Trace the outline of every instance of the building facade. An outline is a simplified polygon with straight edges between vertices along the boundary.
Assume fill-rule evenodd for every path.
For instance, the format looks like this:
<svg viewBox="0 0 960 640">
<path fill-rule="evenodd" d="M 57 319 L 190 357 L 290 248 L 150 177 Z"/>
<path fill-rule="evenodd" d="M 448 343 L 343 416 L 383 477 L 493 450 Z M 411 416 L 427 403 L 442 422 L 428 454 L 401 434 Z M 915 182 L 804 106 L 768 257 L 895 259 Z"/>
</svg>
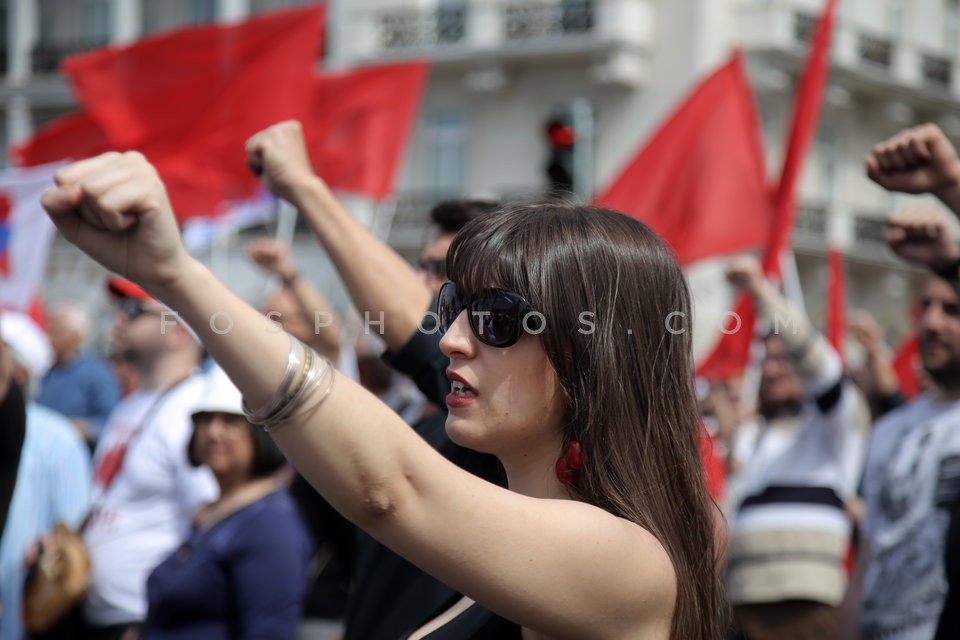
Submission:
<svg viewBox="0 0 960 640">
<path fill-rule="evenodd" d="M 426 209 L 437 199 L 466 195 L 527 199 L 541 195 L 548 184 L 545 124 L 558 113 L 573 114 L 578 124 L 577 193 L 583 198 L 604 187 L 696 81 L 728 57 L 734 45 L 745 49 L 762 119 L 770 176 L 778 175 L 796 79 L 825 0 L 330 0 L 326 66 L 345 67 L 382 61 L 427 59 L 434 67 L 399 184 L 390 241 L 408 254 L 424 239 Z M 847 257 L 849 307 L 871 309 L 896 337 L 906 331 L 907 309 L 916 274 L 898 264 L 879 240 L 883 215 L 913 201 L 887 194 L 866 179 L 861 159 L 872 144 L 913 123 L 936 122 L 956 140 L 960 134 L 960 8 L 958 0 L 841 0 L 832 52 L 830 81 L 818 133 L 803 174 L 795 244 L 797 269 L 811 318 L 822 321 L 827 241 L 837 244 Z M 1 93 L 3 138 L 13 142 L 73 106 L 66 84 L 53 72 L 63 55 L 108 42 L 126 42 L 185 23 L 236 20 L 253 13 L 299 2 L 252 0 L 7 0 L 0 15 L 6 25 L 6 80 Z M 51 281 L 72 260 L 69 248 L 58 245 L 51 263 Z"/>
</svg>

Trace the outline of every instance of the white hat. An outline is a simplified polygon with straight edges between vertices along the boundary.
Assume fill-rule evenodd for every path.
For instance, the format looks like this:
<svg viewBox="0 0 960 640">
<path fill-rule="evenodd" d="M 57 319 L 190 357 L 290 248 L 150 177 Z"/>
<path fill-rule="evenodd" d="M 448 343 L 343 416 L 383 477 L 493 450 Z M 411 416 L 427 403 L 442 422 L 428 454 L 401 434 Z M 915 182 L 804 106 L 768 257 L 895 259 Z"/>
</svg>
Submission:
<svg viewBox="0 0 960 640">
<path fill-rule="evenodd" d="M 204 389 L 202 397 L 193 409 L 192 416 L 203 413 L 223 413 L 239 415 L 243 415 L 242 406 L 242 395 L 220 366 L 215 366 L 205 374 Z"/>
<path fill-rule="evenodd" d="M 4 310 L 0 316 L 0 338 L 15 352 L 19 359 L 28 369 L 31 380 L 38 381 L 44 376 L 54 363 L 54 354 L 48 335 L 27 315 L 18 311 Z"/>
</svg>

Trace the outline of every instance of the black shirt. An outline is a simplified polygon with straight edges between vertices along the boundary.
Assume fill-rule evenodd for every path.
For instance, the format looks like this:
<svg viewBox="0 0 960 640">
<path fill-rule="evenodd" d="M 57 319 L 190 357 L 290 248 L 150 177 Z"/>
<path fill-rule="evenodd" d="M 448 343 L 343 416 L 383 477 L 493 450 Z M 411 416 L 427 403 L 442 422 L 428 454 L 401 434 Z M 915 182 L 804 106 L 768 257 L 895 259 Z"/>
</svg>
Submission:
<svg viewBox="0 0 960 640">
<path fill-rule="evenodd" d="M 415 630 L 444 610 L 444 606 L 460 597 L 455 591 L 394 553 L 363 532 L 358 532 L 354 570 L 356 588 L 347 611 L 346 640 L 396 640 Z M 398 351 L 384 356 L 387 363 L 413 379 L 427 399 L 441 407 L 445 407 L 445 397 L 450 391 L 445 372 L 449 362 L 439 349 L 440 334 L 435 330 L 435 319 L 429 313 L 424 320 L 423 329 Z M 446 410 L 444 409 L 414 425 L 415 431 L 450 461 L 484 479 L 505 486 L 505 477 L 499 462 L 494 456 L 483 454 L 458 446 L 450 440 L 445 431 Z M 476 606 L 473 615 L 482 615 L 482 607 Z"/>
</svg>

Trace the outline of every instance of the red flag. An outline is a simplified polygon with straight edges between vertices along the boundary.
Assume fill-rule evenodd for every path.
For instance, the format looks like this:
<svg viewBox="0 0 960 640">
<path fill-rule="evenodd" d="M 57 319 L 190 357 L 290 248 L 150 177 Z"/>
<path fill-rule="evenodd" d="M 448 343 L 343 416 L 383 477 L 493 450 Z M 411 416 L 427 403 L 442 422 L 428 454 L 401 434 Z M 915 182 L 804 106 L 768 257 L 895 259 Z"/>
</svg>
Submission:
<svg viewBox="0 0 960 640">
<path fill-rule="evenodd" d="M 697 374 L 711 380 L 722 380 L 740 375 L 746 368 L 749 361 L 750 350 L 755 324 L 755 312 L 752 299 L 745 295 L 739 295 L 733 310 L 724 321 L 724 334 L 712 352 L 697 368 Z"/>
<path fill-rule="evenodd" d="M 343 73 L 324 75 L 315 79 L 311 114 L 304 124 L 306 142 L 316 171 L 332 188 L 382 199 L 392 192 L 397 167 L 407 143 L 429 73 L 429 65 L 420 62 L 362 68 Z"/>
<path fill-rule="evenodd" d="M 843 353 L 843 341 L 846 324 L 845 318 L 846 296 L 843 256 L 840 250 L 832 246 L 828 250 L 827 258 L 828 274 L 828 290 L 826 336 L 842 359 Z"/>
<path fill-rule="evenodd" d="M 687 264 L 709 256 L 724 255 L 761 247 L 767 242 L 770 232 L 770 200 L 764 172 L 763 148 L 759 136 L 761 129 L 752 93 L 746 76 L 742 52 L 736 52 L 730 61 L 702 82 L 660 128 L 605 191 L 595 199 L 596 204 L 620 210 L 650 224 L 674 247 L 681 262 Z"/>
<path fill-rule="evenodd" d="M 898 377 L 901 394 L 908 400 L 916 396 L 922 389 L 920 377 L 920 370 L 919 341 L 917 335 L 911 333 L 901 344 L 897 349 L 893 361 L 893 367 Z"/>
<path fill-rule="evenodd" d="M 829 54 L 837 0 L 827 0 L 827 4 L 819 21 L 811 50 L 794 101 L 789 138 L 775 201 L 774 228 L 764 259 L 764 272 L 779 279 L 781 256 L 790 246 L 796 211 L 796 192 L 801 170 L 816 130 L 829 71 Z"/>
<path fill-rule="evenodd" d="M 29 316 L 39 327 L 45 331 L 47 330 L 47 312 L 45 302 L 40 292 L 38 292 L 29 305 L 27 312 Z"/>
<path fill-rule="evenodd" d="M 13 147 L 10 152 L 11 161 L 18 166 L 29 167 L 69 159 L 77 160 L 96 155 L 109 149 L 110 145 L 103 131 L 91 118 L 80 110 L 57 118 L 48 123 L 27 140 Z"/>
<path fill-rule="evenodd" d="M 245 22 L 230 26 L 208 25 L 181 30 L 139 41 L 127 47 L 105 47 L 67 59 L 62 65 L 84 110 L 102 129 L 115 149 L 137 148 L 150 158 L 167 184 L 169 195 L 181 219 L 213 213 L 223 202 L 254 193 L 257 183 L 245 165 L 244 144 L 249 136 L 274 123 L 291 118 L 302 119 L 309 103 L 314 66 L 319 53 L 323 5 L 314 5 L 258 15 Z"/>
<path fill-rule="evenodd" d="M 827 4 L 818 24 L 812 48 L 795 98 L 789 139 L 780 178 L 774 200 L 773 228 L 768 231 L 763 267 L 766 274 L 778 280 L 781 275 L 781 257 L 790 245 L 795 216 L 797 183 L 816 128 L 829 68 L 829 51 L 834 22 L 836 0 L 827 0 Z M 724 335 L 717 348 L 698 370 L 699 374 L 712 379 L 718 379 L 743 371 L 747 366 L 755 318 L 752 302 L 744 297 L 736 303 L 735 316 L 741 324 L 739 331 Z"/>
</svg>

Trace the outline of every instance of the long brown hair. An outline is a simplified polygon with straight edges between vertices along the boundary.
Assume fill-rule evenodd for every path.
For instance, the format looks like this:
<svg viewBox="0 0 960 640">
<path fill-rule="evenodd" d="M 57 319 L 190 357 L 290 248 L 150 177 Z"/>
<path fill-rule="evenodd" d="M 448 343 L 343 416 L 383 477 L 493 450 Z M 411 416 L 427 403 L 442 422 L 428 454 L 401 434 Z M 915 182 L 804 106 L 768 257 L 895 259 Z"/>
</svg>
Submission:
<svg viewBox="0 0 960 640">
<path fill-rule="evenodd" d="M 715 507 L 707 491 L 699 452 L 701 423 L 695 393 L 689 330 L 683 330 L 683 320 L 691 317 L 690 295 L 683 273 L 664 243 L 647 225 L 614 211 L 562 203 L 516 206 L 469 223 L 456 238 L 448 254 L 448 275 L 466 293 L 497 285 L 521 293 L 546 319 L 546 329 L 539 336 L 566 392 L 563 441 L 577 439 L 582 443 L 585 463 L 573 488 L 578 498 L 634 522 L 651 532 L 667 550 L 676 572 L 677 596 L 670 636 L 676 640 L 716 640 L 724 635 L 725 606 L 716 560 Z"/>
</svg>

